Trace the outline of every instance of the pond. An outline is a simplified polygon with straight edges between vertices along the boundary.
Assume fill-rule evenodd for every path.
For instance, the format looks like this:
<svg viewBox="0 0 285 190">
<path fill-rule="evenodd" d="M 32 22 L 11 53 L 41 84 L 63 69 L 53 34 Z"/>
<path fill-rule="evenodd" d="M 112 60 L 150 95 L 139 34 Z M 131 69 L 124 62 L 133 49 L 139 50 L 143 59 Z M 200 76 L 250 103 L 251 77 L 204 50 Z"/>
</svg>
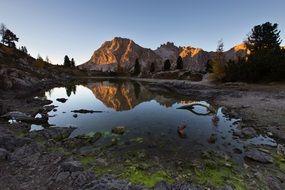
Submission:
<svg viewBox="0 0 285 190">
<path fill-rule="evenodd" d="M 193 101 L 189 97 L 180 95 L 151 88 L 146 84 L 137 81 L 121 80 L 100 80 L 82 85 L 70 86 L 52 89 L 45 93 L 46 98 L 53 101 L 53 105 L 58 106 L 57 108 L 50 112 L 49 125 L 65 127 L 73 126 L 77 128 L 71 133 L 71 137 L 92 132 L 100 132 L 104 134 L 97 144 L 102 145 L 115 138 L 121 151 L 138 150 L 145 150 L 154 156 L 163 157 L 167 157 L 171 155 L 173 159 L 193 159 L 205 150 L 216 150 L 221 151 L 232 157 L 238 162 L 242 162 L 243 158 L 243 149 L 245 145 L 252 144 L 264 144 L 273 145 L 276 143 L 271 139 L 262 135 L 249 139 L 241 139 L 234 137 L 233 132 L 237 129 L 240 119 L 235 119 L 227 117 L 222 108 L 207 103 L 207 100 Z M 116 135 L 111 133 L 112 128 L 122 126 L 125 128 L 125 133 L 121 135 Z M 71 111 L 80 109 L 97 111 L 93 113 L 75 113 Z M 58 97 L 68 99 L 64 103 L 57 101 Z M 33 125 L 31 130 L 40 130 L 41 126 Z"/>
</svg>

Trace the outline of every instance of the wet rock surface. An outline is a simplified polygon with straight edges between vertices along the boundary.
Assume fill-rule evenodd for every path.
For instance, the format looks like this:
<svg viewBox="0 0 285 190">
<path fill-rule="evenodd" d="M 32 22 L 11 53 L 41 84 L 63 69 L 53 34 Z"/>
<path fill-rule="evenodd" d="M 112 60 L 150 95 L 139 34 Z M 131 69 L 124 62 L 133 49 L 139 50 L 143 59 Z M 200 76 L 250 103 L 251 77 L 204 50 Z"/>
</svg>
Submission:
<svg viewBox="0 0 285 190">
<path fill-rule="evenodd" d="M 245 153 L 245 157 L 261 163 L 272 163 L 273 161 L 273 157 L 269 154 L 261 151 L 257 149 L 250 149 L 252 150 L 247 150 Z"/>
</svg>

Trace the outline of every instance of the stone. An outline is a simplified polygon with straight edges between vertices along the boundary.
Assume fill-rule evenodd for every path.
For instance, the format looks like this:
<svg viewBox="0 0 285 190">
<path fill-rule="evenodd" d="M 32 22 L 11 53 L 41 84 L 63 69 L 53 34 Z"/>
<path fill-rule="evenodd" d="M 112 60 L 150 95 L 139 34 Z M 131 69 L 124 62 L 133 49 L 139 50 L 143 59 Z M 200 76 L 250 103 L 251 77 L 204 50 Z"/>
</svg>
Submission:
<svg viewBox="0 0 285 190">
<path fill-rule="evenodd" d="M 113 128 L 112 129 L 112 133 L 121 135 L 125 133 L 125 127 L 123 126 L 118 126 Z"/>
<path fill-rule="evenodd" d="M 11 158 L 9 158 L 13 161 L 20 161 L 24 159 L 24 158 L 28 158 L 32 155 L 38 153 L 40 151 L 40 147 L 36 144 L 27 144 L 29 145 L 25 145 L 22 147 L 18 148 L 11 154 Z"/>
<path fill-rule="evenodd" d="M 69 178 L 70 173 L 67 171 L 65 172 L 61 172 L 56 176 L 55 181 L 57 181 L 58 182 L 67 180 L 68 176 Z"/>
<path fill-rule="evenodd" d="M 76 113 L 80 113 L 84 114 L 89 113 L 100 113 L 104 111 L 87 110 L 85 109 L 80 109 L 78 110 L 74 110 L 70 112 Z"/>
<path fill-rule="evenodd" d="M 68 100 L 65 98 L 57 98 L 56 100 L 59 102 L 64 103 Z"/>
<path fill-rule="evenodd" d="M 250 127 L 246 127 L 241 129 L 241 133 L 246 137 L 253 137 L 257 135 L 257 134 L 254 128 Z"/>
<path fill-rule="evenodd" d="M 108 166 L 108 164 L 106 160 L 106 159 L 101 158 L 97 158 L 96 161 L 97 164 L 101 166 Z"/>
<path fill-rule="evenodd" d="M 217 135 L 215 134 L 211 134 L 211 135 L 208 139 L 208 143 L 213 144 L 217 141 Z"/>
<path fill-rule="evenodd" d="M 285 147 L 283 145 L 279 144 L 277 146 L 277 154 L 282 156 L 285 157 Z"/>
<path fill-rule="evenodd" d="M 245 153 L 245 157 L 255 161 L 257 161 L 261 163 L 273 163 L 273 157 L 269 154 L 256 149 L 250 149 L 252 150 L 247 150 Z"/>
<path fill-rule="evenodd" d="M 266 182 L 267 182 L 269 188 L 273 190 L 282 190 L 284 189 L 284 185 L 282 189 L 282 185 L 281 184 L 285 182 L 282 182 L 278 179 L 276 177 L 270 176 L 266 178 Z"/>
<path fill-rule="evenodd" d="M 154 190 L 170 190 L 171 189 L 169 185 L 164 181 L 162 181 L 158 182 L 154 187 Z"/>
<path fill-rule="evenodd" d="M 74 172 L 79 171 L 83 171 L 83 168 L 80 162 L 78 161 L 66 161 L 62 163 L 61 162 L 61 167 L 62 171 Z"/>
<path fill-rule="evenodd" d="M 73 114 L 73 117 L 76 118 L 79 116 L 77 114 Z"/>
<path fill-rule="evenodd" d="M 254 128 L 250 127 L 244 127 L 246 128 L 242 128 L 241 130 L 234 131 L 233 135 L 236 136 L 240 137 L 241 138 L 251 138 L 257 136 L 257 134 Z"/>
<path fill-rule="evenodd" d="M 9 153 L 6 149 L 0 148 L 0 162 L 3 161 L 8 160 L 9 154 Z"/>
<path fill-rule="evenodd" d="M 6 113 L 5 115 L 1 116 L 2 118 L 16 120 L 16 121 L 20 121 L 28 123 L 39 124 L 46 123 L 48 119 L 49 118 L 44 116 L 46 115 L 42 115 L 42 117 L 40 118 L 35 118 L 22 112 L 17 111 L 13 111 L 13 112 Z"/>
<path fill-rule="evenodd" d="M 171 187 L 172 190 L 203 190 L 206 188 L 202 187 L 201 187 L 197 185 L 186 183 L 180 183 L 176 184 L 173 184 Z"/>
<path fill-rule="evenodd" d="M 53 110 L 55 110 L 56 106 L 57 108 L 58 106 L 51 105 L 47 105 L 43 107 L 43 108 L 45 112 L 49 112 Z"/>
<path fill-rule="evenodd" d="M 70 135 L 75 129 L 74 127 L 50 127 L 52 128 L 48 128 L 41 130 L 36 131 L 32 131 L 29 133 L 29 137 L 32 138 L 37 138 L 52 139 L 60 140 L 63 139 L 68 138 Z"/>
<path fill-rule="evenodd" d="M 234 153 L 238 154 L 242 154 L 242 150 L 238 148 L 234 148 L 233 151 Z"/>
</svg>

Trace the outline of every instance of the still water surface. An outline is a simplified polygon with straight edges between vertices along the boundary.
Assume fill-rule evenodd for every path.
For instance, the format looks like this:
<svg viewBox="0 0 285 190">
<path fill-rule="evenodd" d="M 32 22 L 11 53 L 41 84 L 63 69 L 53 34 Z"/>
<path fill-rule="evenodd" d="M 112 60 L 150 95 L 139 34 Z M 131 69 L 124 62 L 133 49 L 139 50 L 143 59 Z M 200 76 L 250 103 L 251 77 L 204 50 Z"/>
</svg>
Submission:
<svg viewBox="0 0 285 190">
<path fill-rule="evenodd" d="M 273 145 L 276 143 L 271 139 L 263 135 L 250 139 L 241 139 L 233 137 L 233 132 L 237 129 L 240 119 L 234 119 L 227 117 L 222 108 L 208 104 L 206 100 L 194 101 L 189 97 L 179 95 L 169 92 L 161 91 L 151 88 L 146 84 L 133 81 L 104 81 L 100 80 L 83 85 L 70 86 L 51 89 L 45 93 L 46 98 L 53 101 L 53 105 L 58 106 L 55 110 L 51 111 L 49 121 L 50 125 L 64 127 L 75 126 L 76 130 L 71 135 L 71 137 L 92 132 L 101 132 L 106 135 L 98 141 L 98 145 L 105 143 L 112 138 L 111 129 L 117 126 L 123 126 L 127 129 L 124 134 L 117 137 L 122 148 L 131 149 L 145 149 L 150 150 L 156 155 L 169 155 L 190 158 L 205 150 L 214 150 L 221 151 L 231 156 L 236 160 L 240 161 L 244 153 L 235 153 L 237 148 L 243 152 L 246 145 L 251 144 L 264 144 Z M 78 113 L 76 118 L 72 110 L 85 109 L 89 110 L 102 111 L 101 113 L 88 113 L 84 114 Z M 183 125 L 187 126 L 184 130 L 185 138 L 181 138 L 177 131 L 178 127 Z M 194 104 L 193 109 L 177 109 L 182 106 Z M 68 100 L 64 103 L 58 102 L 56 98 L 65 98 Z M 40 126 L 33 125 L 31 130 L 41 130 Z M 198 105 L 201 104 L 211 108 L 214 112 L 209 113 L 206 107 Z M 138 144 L 132 146 L 132 142 L 139 142 L 139 146 Z"/>
</svg>

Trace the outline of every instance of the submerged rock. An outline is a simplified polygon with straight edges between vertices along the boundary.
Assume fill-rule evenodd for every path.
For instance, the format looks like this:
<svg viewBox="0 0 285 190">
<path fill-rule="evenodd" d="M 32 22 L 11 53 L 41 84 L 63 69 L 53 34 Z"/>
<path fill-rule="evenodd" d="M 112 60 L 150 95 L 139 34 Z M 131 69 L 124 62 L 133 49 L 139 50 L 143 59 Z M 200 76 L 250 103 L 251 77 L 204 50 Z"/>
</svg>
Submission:
<svg viewBox="0 0 285 190">
<path fill-rule="evenodd" d="M 251 149 L 253 150 L 247 150 L 245 153 L 245 157 L 261 163 L 272 163 L 273 161 L 273 157 L 269 154 L 256 149 Z"/>
<path fill-rule="evenodd" d="M 77 113 L 83 113 L 81 114 L 90 113 L 102 113 L 103 111 L 87 110 L 85 109 L 81 109 L 77 110 L 74 110 L 70 112 Z"/>
<path fill-rule="evenodd" d="M 179 137 L 184 138 L 186 138 L 186 134 L 185 131 L 186 125 L 181 125 L 183 126 L 179 126 L 177 130 Z"/>
<path fill-rule="evenodd" d="M 213 144 L 217 141 L 217 135 L 215 134 L 211 134 L 211 135 L 208 139 L 208 143 Z"/>
<path fill-rule="evenodd" d="M 240 137 L 241 138 L 251 138 L 257 136 L 257 133 L 255 129 L 251 127 L 247 127 L 243 128 L 241 130 L 235 131 L 234 131 L 233 135 L 236 136 Z"/>
<path fill-rule="evenodd" d="M 99 132 L 93 133 L 95 132 L 91 132 L 91 133 L 80 135 L 73 138 L 69 138 L 64 140 L 63 143 L 64 147 L 69 148 L 81 148 L 79 147 L 90 145 L 94 143 L 99 140 L 102 136 L 103 135 Z"/>
<path fill-rule="evenodd" d="M 68 100 L 65 98 L 57 98 L 56 100 L 59 102 L 64 103 Z"/>
<path fill-rule="evenodd" d="M 119 126 L 112 128 L 112 133 L 116 134 L 120 134 L 121 135 L 125 133 L 125 126 Z"/>
<path fill-rule="evenodd" d="M 241 131 L 242 134 L 246 137 L 253 137 L 257 135 L 257 134 L 254 128 L 250 127 L 245 127 L 247 128 L 243 128 Z"/>
</svg>

